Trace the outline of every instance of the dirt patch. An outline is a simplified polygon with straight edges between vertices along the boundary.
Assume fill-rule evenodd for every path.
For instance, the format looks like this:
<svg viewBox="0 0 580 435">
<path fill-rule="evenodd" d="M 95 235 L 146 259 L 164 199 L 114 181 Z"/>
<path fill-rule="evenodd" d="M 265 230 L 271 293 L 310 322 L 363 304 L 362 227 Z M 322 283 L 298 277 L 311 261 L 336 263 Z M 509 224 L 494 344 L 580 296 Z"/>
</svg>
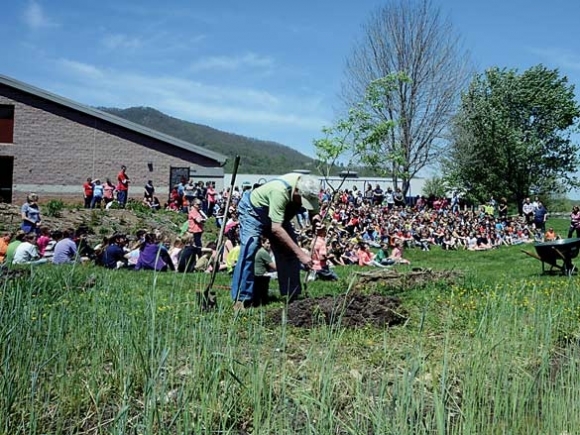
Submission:
<svg viewBox="0 0 580 435">
<path fill-rule="evenodd" d="M 345 327 L 354 328 L 369 325 L 380 327 L 397 325 L 407 321 L 406 311 L 401 310 L 401 302 L 399 298 L 374 294 L 366 295 L 359 292 L 335 297 L 331 296 L 299 300 L 289 304 L 287 308 L 271 312 L 270 319 L 277 324 L 284 322 L 293 326 L 309 328 L 324 325 L 334 325 L 338 324 Z"/>
<path fill-rule="evenodd" d="M 369 325 L 380 327 L 402 324 L 407 320 L 407 313 L 401 306 L 401 300 L 397 297 L 378 294 L 372 290 L 377 287 L 395 289 L 399 291 L 422 287 L 431 283 L 451 284 L 462 278 L 462 274 L 458 271 L 448 270 L 434 271 L 430 269 L 416 268 L 410 271 L 401 272 L 394 269 L 382 269 L 357 273 L 357 278 L 353 292 L 335 297 L 331 296 L 305 299 L 293 302 L 287 308 L 271 312 L 270 320 L 277 324 L 285 323 L 298 327 L 310 328 L 322 325 L 332 325 L 339 324 L 345 327 L 354 328 Z"/>
</svg>

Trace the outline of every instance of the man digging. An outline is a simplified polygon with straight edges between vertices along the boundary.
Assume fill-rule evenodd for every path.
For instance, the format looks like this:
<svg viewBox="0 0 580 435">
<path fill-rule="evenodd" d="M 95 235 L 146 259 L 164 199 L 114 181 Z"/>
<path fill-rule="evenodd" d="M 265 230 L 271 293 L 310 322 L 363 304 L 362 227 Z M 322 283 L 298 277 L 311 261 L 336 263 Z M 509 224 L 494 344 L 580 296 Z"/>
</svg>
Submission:
<svg viewBox="0 0 580 435">
<path fill-rule="evenodd" d="M 296 299 L 301 293 L 300 271 L 302 266 L 308 271 L 312 265 L 311 256 L 303 251 L 296 242 L 296 236 L 290 223 L 302 206 L 306 208 L 312 216 L 311 222 L 320 221 L 318 214 L 320 183 L 318 179 L 312 176 L 296 173 L 289 173 L 276 178 L 251 191 L 244 192 L 238 206 L 240 229 L 240 255 L 234 270 L 231 288 L 231 297 L 235 303 L 234 308 L 240 309 L 252 304 L 254 297 L 254 271 L 255 255 L 259 248 L 260 235 L 270 239 L 277 267 L 280 294 L 290 300 Z"/>
</svg>

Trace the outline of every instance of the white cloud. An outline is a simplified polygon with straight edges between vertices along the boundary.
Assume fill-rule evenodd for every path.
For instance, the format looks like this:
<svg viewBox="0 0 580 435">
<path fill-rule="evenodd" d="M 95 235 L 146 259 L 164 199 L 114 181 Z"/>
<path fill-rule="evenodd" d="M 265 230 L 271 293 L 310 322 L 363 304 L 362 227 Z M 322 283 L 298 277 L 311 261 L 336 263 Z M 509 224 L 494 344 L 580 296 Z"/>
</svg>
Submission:
<svg viewBox="0 0 580 435">
<path fill-rule="evenodd" d="M 557 48 L 531 48 L 530 52 L 545 59 L 551 63 L 561 68 L 576 71 L 580 71 L 580 54 L 567 49 Z"/>
<path fill-rule="evenodd" d="M 33 29 L 36 29 L 50 27 L 54 27 L 58 25 L 48 17 L 39 3 L 35 1 L 30 1 L 27 5 L 24 11 L 23 16 L 24 21 L 27 26 Z"/>
<path fill-rule="evenodd" d="M 212 121 L 231 121 L 241 123 L 266 124 L 274 124 L 290 126 L 302 129 L 318 129 L 325 124 L 324 120 L 294 113 L 274 112 L 266 110 L 254 109 L 242 106 L 226 106 L 218 104 L 191 102 L 180 99 L 168 99 L 163 102 L 165 108 L 172 113 L 180 113 L 188 119 Z"/>
<path fill-rule="evenodd" d="M 242 123 L 256 126 L 256 137 L 259 137 L 259 127 L 276 125 L 282 128 L 288 127 L 299 130 L 314 130 L 319 133 L 321 127 L 328 123 L 320 103 L 321 99 L 310 96 L 274 94 L 266 90 L 240 87 L 218 87 L 201 82 L 166 76 L 153 76 L 144 74 L 103 69 L 87 64 L 62 58 L 57 64 L 58 70 L 65 74 L 64 82 L 56 92 L 66 92 L 63 96 L 87 105 L 120 107 L 137 106 L 150 106 L 171 115 L 194 122 L 201 122 L 213 125 L 218 122 L 222 125 L 229 123 Z"/>
<path fill-rule="evenodd" d="M 110 50 L 125 49 L 135 49 L 141 47 L 142 43 L 140 39 L 136 37 L 130 37 L 124 34 L 110 34 L 104 36 L 101 41 L 103 46 Z"/>
<path fill-rule="evenodd" d="M 224 70 L 231 71 L 238 70 L 242 68 L 254 68 L 271 69 L 274 65 L 273 59 L 264 56 L 260 56 L 254 53 L 247 53 L 247 54 L 236 56 L 215 56 L 203 58 L 194 62 L 189 69 L 195 72 L 199 71 L 214 70 Z"/>
<path fill-rule="evenodd" d="M 82 80 L 82 81 L 103 78 L 104 76 L 103 72 L 96 67 L 92 65 L 76 61 L 66 59 L 62 59 L 58 61 L 58 63 L 63 71 Z"/>
</svg>

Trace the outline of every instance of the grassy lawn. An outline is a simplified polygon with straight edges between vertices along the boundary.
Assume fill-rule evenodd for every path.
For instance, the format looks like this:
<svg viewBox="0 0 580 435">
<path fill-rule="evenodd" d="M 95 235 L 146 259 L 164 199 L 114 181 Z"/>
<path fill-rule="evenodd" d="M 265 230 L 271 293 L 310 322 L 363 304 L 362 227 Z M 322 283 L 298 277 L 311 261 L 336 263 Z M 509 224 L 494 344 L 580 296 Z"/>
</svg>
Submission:
<svg viewBox="0 0 580 435">
<path fill-rule="evenodd" d="M 577 277 L 542 276 L 540 262 L 521 253 L 520 249 L 534 250 L 530 245 L 483 252 L 407 250 L 411 266 L 397 266 L 402 271 L 415 267 L 458 270 L 464 274 L 455 284 L 436 283 L 402 291 L 380 285 L 364 291 L 397 295 L 409 319 L 403 324 L 392 328 L 323 326 L 307 329 L 272 323 L 268 314 L 283 307 L 283 301 L 235 314 L 229 300 L 227 275 L 218 276 L 215 287 L 218 294 L 218 310 L 202 313 L 197 303 L 197 292 L 207 284 L 207 274 L 184 275 L 105 270 L 88 266 L 64 267 L 37 267 L 26 276 L 0 282 L 0 434 L 187 434 L 216 433 L 248 434 L 552 434 L 577 433 L 580 417 L 574 410 L 580 401 L 580 327 L 580 300 Z M 309 296 L 337 295 L 351 291 L 352 275 L 361 268 L 340 268 L 338 283 L 313 282 L 308 285 Z M 560 234 L 566 233 L 568 220 L 550 221 Z"/>
</svg>

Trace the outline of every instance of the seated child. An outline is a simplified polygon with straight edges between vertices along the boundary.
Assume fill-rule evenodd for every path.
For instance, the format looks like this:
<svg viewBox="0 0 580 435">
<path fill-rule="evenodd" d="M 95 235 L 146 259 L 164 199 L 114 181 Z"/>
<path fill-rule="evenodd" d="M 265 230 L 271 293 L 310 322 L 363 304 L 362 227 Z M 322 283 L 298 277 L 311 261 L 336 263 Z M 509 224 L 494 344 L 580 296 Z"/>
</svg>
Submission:
<svg viewBox="0 0 580 435">
<path fill-rule="evenodd" d="M 382 243 L 381 247 L 377 253 L 375 257 L 375 261 L 384 266 L 388 266 L 394 264 L 394 260 L 390 258 L 388 247 L 388 243 Z"/>
<path fill-rule="evenodd" d="M 355 245 L 351 242 L 349 242 L 343 253 L 341 257 L 342 260 L 345 265 L 358 264 L 359 258 L 358 260 L 357 252 L 355 249 Z"/>
<path fill-rule="evenodd" d="M 42 256 L 47 259 L 52 260 L 52 259 L 54 255 L 54 250 L 56 245 L 58 241 L 62 239 L 63 235 L 61 231 L 60 230 L 56 230 L 51 232 L 50 238 L 44 249 Z"/>
<path fill-rule="evenodd" d="M 225 261 L 226 268 L 228 273 L 233 273 L 234 268 L 238 260 L 240 253 L 240 245 L 236 245 L 227 253 Z"/>
<path fill-rule="evenodd" d="M 312 269 L 315 273 L 315 279 L 335 281 L 339 279 L 335 272 L 330 269 L 328 260 L 327 247 L 327 238 L 326 240 L 327 229 L 323 224 L 322 226 L 317 227 L 315 241 L 312 250 L 312 260 L 313 262 Z"/>
<path fill-rule="evenodd" d="M 402 257 L 404 253 L 403 248 L 403 244 L 400 242 L 395 245 L 395 246 L 389 258 L 393 260 L 394 264 L 410 264 L 410 261 Z"/>
<path fill-rule="evenodd" d="M 193 235 L 187 232 L 180 238 L 182 239 L 183 247 L 179 254 L 179 261 L 177 270 L 181 273 L 189 273 L 194 272 L 195 265 L 197 260 L 198 250 L 193 244 Z"/>
<path fill-rule="evenodd" d="M 208 242 L 206 247 L 201 249 L 201 254 L 197 261 L 196 260 L 195 269 L 197 271 L 211 273 L 213 270 L 213 265 L 216 264 L 216 258 L 218 257 L 217 246 L 216 242 Z M 227 270 L 225 263 L 217 262 L 218 272 Z"/>
<path fill-rule="evenodd" d="M 40 233 L 37 240 L 37 245 L 40 256 L 46 258 L 45 253 L 45 251 L 50 241 L 51 237 L 50 229 L 46 226 L 42 226 L 40 229 Z"/>
<path fill-rule="evenodd" d="M 370 250 L 369 246 L 363 242 L 359 242 L 359 248 L 357 252 L 358 262 L 359 266 L 368 266 L 385 267 L 375 260 L 375 256 Z"/>
<path fill-rule="evenodd" d="M 261 245 L 255 257 L 254 274 L 254 293 L 252 302 L 254 306 L 264 305 L 268 303 L 268 296 L 270 277 L 269 273 L 276 271 L 276 266 L 270 253 L 270 241 L 261 235 L 260 240 Z"/>
<path fill-rule="evenodd" d="M 182 240 L 180 237 L 176 237 L 172 244 L 172 246 L 169 250 L 168 252 L 171 260 L 174 266 L 175 270 L 177 270 L 179 266 L 179 257 L 184 245 Z"/>
<path fill-rule="evenodd" d="M 554 229 L 550 227 L 546 232 L 544 235 L 544 241 L 548 242 L 550 241 L 554 241 L 560 238 L 559 237 L 555 232 Z"/>
</svg>

